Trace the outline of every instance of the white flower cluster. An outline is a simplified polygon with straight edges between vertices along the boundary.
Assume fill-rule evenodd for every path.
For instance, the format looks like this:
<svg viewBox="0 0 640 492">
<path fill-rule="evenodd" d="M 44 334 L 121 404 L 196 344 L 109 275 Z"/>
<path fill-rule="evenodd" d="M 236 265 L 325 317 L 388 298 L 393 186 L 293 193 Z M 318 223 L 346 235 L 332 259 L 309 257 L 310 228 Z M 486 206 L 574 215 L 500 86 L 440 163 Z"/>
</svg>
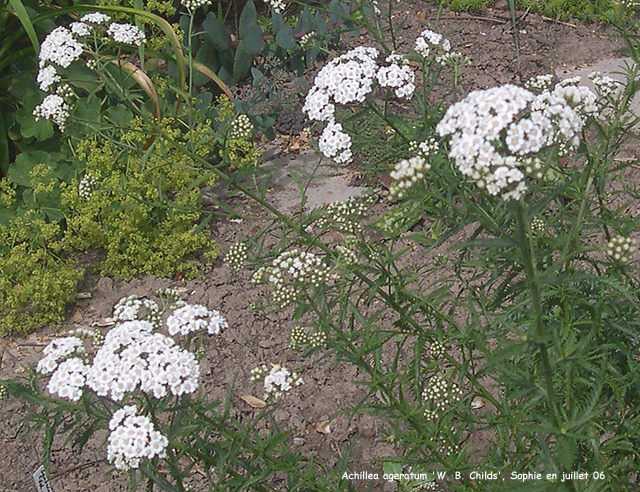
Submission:
<svg viewBox="0 0 640 492">
<path fill-rule="evenodd" d="M 251 380 L 256 381 L 263 380 L 265 390 L 264 399 L 271 397 L 277 398 L 284 392 L 290 391 L 294 387 L 303 384 L 303 380 L 295 372 L 291 372 L 287 369 L 277 364 L 272 364 L 271 370 L 265 365 L 255 368 L 251 372 Z"/>
<path fill-rule="evenodd" d="M 52 394 L 57 394 L 60 398 L 64 398 L 73 401 L 79 400 L 82 395 L 82 389 L 85 385 L 89 369 L 89 366 L 77 357 L 67 359 L 60 363 L 55 371 L 52 375 L 47 386 L 47 390 Z"/>
<path fill-rule="evenodd" d="M 54 66 L 48 65 L 40 69 L 37 75 L 37 81 L 39 85 L 40 90 L 44 92 L 48 92 L 53 85 L 61 80 L 61 78 Z"/>
<path fill-rule="evenodd" d="M 253 135 L 253 125 L 249 118 L 246 114 L 239 114 L 231 124 L 230 135 L 230 139 L 237 139 L 250 140 Z"/>
<path fill-rule="evenodd" d="M 99 12 L 94 12 L 83 15 L 80 19 L 81 23 L 88 23 L 98 25 L 105 24 L 110 22 L 111 18 L 106 14 Z"/>
<path fill-rule="evenodd" d="M 534 217 L 531 221 L 530 227 L 533 232 L 540 233 L 545 231 L 546 230 L 546 226 L 545 222 L 542 218 L 538 217 Z"/>
<path fill-rule="evenodd" d="M 632 253 L 636 250 L 636 242 L 633 238 L 621 236 L 615 236 L 608 242 L 606 250 L 607 255 L 608 255 L 615 260 L 625 263 L 630 261 Z"/>
<path fill-rule="evenodd" d="M 342 126 L 334 120 L 335 104 L 346 104 L 364 101 L 367 94 L 371 91 L 378 67 L 375 60 L 378 56 L 378 52 L 375 48 L 358 47 L 330 61 L 317 75 L 313 86 L 306 97 L 303 111 L 307 113 L 310 119 L 329 122 L 319 141 L 320 150 L 326 157 L 333 158 L 338 162 L 344 163 L 351 160 L 351 137 L 343 132 Z"/>
<path fill-rule="evenodd" d="M 181 0 L 181 4 L 188 9 L 193 10 L 211 4 L 211 0 Z"/>
<path fill-rule="evenodd" d="M 109 423 L 110 434 L 108 440 L 107 457 L 109 462 L 114 464 L 115 468 L 122 470 L 137 469 L 141 458 L 152 459 L 156 457 L 165 458 L 168 439 L 158 431 L 156 431 L 149 417 L 138 415 L 136 406 L 130 405 L 117 410 L 113 415 Z"/>
<path fill-rule="evenodd" d="M 316 225 L 321 229 L 327 228 L 332 224 L 334 229 L 349 236 L 355 236 L 362 232 L 362 220 L 368 212 L 371 207 L 377 200 L 377 195 L 372 193 L 368 193 L 357 197 L 353 197 L 340 202 L 334 202 L 326 207 L 326 214 L 316 221 Z"/>
<path fill-rule="evenodd" d="M 599 97 L 602 100 L 614 96 L 623 86 L 622 82 L 619 81 L 604 75 L 600 72 L 591 72 L 588 76 L 595 86 Z"/>
<path fill-rule="evenodd" d="M 529 90 L 533 92 L 538 94 L 550 89 L 553 79 L 553 74 L 545 74 L 543 75 L 538 75 L 529 79 L 524 83 L 524 87 Z"/>
<path fill-rule="evenodd" d="M 106 33 L 114 40 L 119 43 L 140 46 L 146 39 L 144 32 L 134 25 L 126 23 L 113 23 L 108 26 Z"/>
<path fill-rule="evenodd" d="M 317 38 L 315 31 L 314 31 L 307 33 L 301 37 L 300 42 L 300 48 L 305 51 L 309 49 L 315 45 L 315 42 Z"/>
<path fill-rule="evenodd" d="M 42 374 L 52 374 L 47 387 L 49 392 L 72 401 L 78 401 L 82 394 L 81 388 L 85 385 L 88 367 L 81 358 L 85 356 L 83 341 L 77 337 L 71 336 L 52 341 L 43 351 L 45 356 L 37 363 L 36 371 Z"/>
<path fill-rule="evenodd" d="M 428 352 L 430 357 L 436 359 L 441 357 L 446 353 L 446 349 L 445 345 L 438 341 L 434 341 L 430 343 L 429 350 Z"/>
<path fill-rule="evenodd" d="M 279 14 L 283 13 L 286 8 L 287 4 L 286 4 L 285 0 L 266 0 L 266 2 L 270 4 L 270 5 L 274 11 L 274 12 Z"/>
<path fill-rule="evenodd" d="M 415 90 L 415 76 L 409 65 L 409 62 L 404 56 L 393 54 L 386 58 L 386 62 L 391 64 L 386 67 L 381 67 L 376 74 L 377 81 L 381 87 L 389 87 L 394 89 L 395 93 L 398 98 L 411 98 Z"/>
<path fill-rule="evenodd" d="M 352 159 L 351 145 L 352 141 L 350 135 L 343 131 L 342 125 L 334 121 L 330 121 L 325 128 L 319 140 L 319 148 L 323 155 L 328 158 L 332 158 L 336 163 L 349 163 Z"/>
<path fill-rule="evenodd" d="M 431 167 L 429 163 L 421 156 L 416 156 L 409 159 L 404 159 L 398 163 L 390 174 L 392 180 L 389 190 L 389 199 L 393 200 L 401 198 L 405 195 L 405 191 L 415 185 L 418 181 L 423 179 L 426 173 Z"/>
<path fill-rule="evenodd" d="M 78 184 L 78 193 L 79 197 L 87 201 L 91 198 L 93 190 L 97 182 L 96 177 L 89 173 L 85 173 L 81 179 Z"/>
<path fill-rule="evenodd" d="M 169 391 L 176 396 L 193 392 L 197 389 L 199 374 L 199 366 L 193 354 L 178 347 L 173 339 L 158 333 L 152 333 L 153 325 L 146 321 L 129 321 L 118 325 L 107 333 L 103 344 L 96 354 L 87 376 L 87 385 L 99 396 L 109 396 L 119 402 L 125 394 L 138 390 L 162 399 Z"/>
<path fill-rule="evenodd" d="M 429 402 L 435 411 L 442 411 L 448 406 L 452 405 L 460 400 L 462 393 L 457 384 L 453 382 L 449 383 L 443 378 L 439 376 L 432 376 L 429 381 L 429 386 L 423 390 L 422 398 Z"/>
<path fill-rule="evenodd" d="M 448 52 L 441 55 L 435 56 L 435 62 L 444 67 L 453 67 L 468 66 L 471 62 L 466 56 L 459 52 Z"/>
<path fill-rule="evenodd" d="M 72 62 L 76 60 L 81 56 L 83 48 L 82 44 L 76 39 L 71 31 L 64 27 L 60 26 L 50 32 L 40 46 L 39 63 L 41 69 L 47 66 L 50 62 L 64 68 L 68 68 Z"/>
<path fill-rule="evenodd" d="M 272 265 L 268 267 L 262 267 L 255 272 L 251 281 L 256 284 L 270 283 L 274 289 L 272 296 L 273 301 L 283 308 L 295 300 L 299 294 L 301 289 L 308 285 L 317 287 L 322 283 L 327 281 L 329 276 L 329 267 L 325 265 L 321 258 L 310 252 L 295 249 L 283 253 L 273 260 Z"/>
<path fill-rule="evenodd" d="M 245 243 L 236 243 L 230 246 L 225 256 L 225 260 L 228 264 L 232 270 L 240 270 L 248 257 L 248 249 Z"/>
<path fill-rule="evenodd" d="M 81 22 L 74 22 L 69 25 L 70 30 L 73 34 L 80 37 L 89 36 L 91 33 L 91 28 L 88 24 Z"/>
<path fill-rule="evenodd" d="M 451 45 L 448 39 L 444 39 L 442 35 L 428 29 L 424 29 L 416 39 L 414 48 L 422 57 L 426 58 L 435 53 L 448 53 L 451 49 Z"/>
<path fill-rule="evenodd" d="M 342 244 L 338 244 L 335 248 L 339 255 L 339 263 L 347 267 L 355 265 L 358 263 L 358 256 L 354 250 Z"/>
<path fill-rule="evenodd" d="M 220 334 L 221 331 L 228 328 L 228 324 L 224 317 L 216 310 L 210 310 L 201 305 L 187 305 L 175 310 L 168 318 L 166 322 L 167 328 L 170 335 L 174 335 L 178 334 L 184 335 L 206 329 L 208 334 L 215 335 Z"/>
<path fill-rule="evenodd" d="M 50 374 L 56 370 L 61 362 L 71 356 L 83 356 L 85 353 L 83 342 L 79 337 L 71 336 L 54 340 L 47 345 L 43 351 L 44 357 L 38 363 L 36 368 L 37 372 L 45 375 Z"/>
<path fill-rule="evenodd" d="M 325 347 L 327 343 L 327 336 L 324 332 L 320 331 L 309 333 L 307 333 L 303 326 L 297 326 L 292 329 L 289 339 L 289 347 L 294 351 L 306 346 L 313 348 Z"/>
<path fill-rule="evenodd" d="M 63 132 L 70 111 L 70 107 L 67 100 L 73 96 L 73 90 L 66 84 L 56 87 L 61 80 L 57 67 L 67 68 L 82 56 L 84 44 L 78 39 L 90 35 L 94 26 L 110 22 L 111 18 L 107 15 L 97 12 L 82 15 L 80 22 L 74 22 L 70 24 L 70 29 L 60 26 L 49 33 L 41 44 L 39 56 L 39 71 L 37 75 L 37 81 L 41 91 L 54 93 L 46 96 L 42 103 L 34 109 L 33 114 L 37 120 L 41 118 L 53 120 Z M 145 34 L 132 24 L 121 24 L 111 23 L 107 29 L 107 33 L 117 42 L 139 46 L 145 39 Z"/>
<path fill-rule="evenodd" d="M 116 322 L 120 323 L 128 321 L 145 320 L 151 322 L 154 326 L 158 326 L 161 321 L 160 309 L 155 301 L 145 298 L 140 298 L 135 295 L 130 295 L 119 300 L 114 307 L 113 316 Z"/>
<path fill-rule="evenodd" d="M 421 142 L 413 141 L 409 142 L 409 150 L 415 153 L 420 153 L 425 159 L 429 156 L 438 152 L 440 148 L 440 145 L 438 141 L 435 137 L 431 137 L 426 140 Z"/>
<path fill-rule="evenodd" d="M 61 130 L 64 130 L 66 122 L 70 113 L 70 107 L 62 97 L 56 94 L 48 94 L 42 102 L 42 103 L 34 108 L 33 114 L 37 122 L 41 118 L 52 120 L 58 125 Z"/>
<path fill-rule="evenodd" d="M 466 98 L 450 107 L 435 129 L 440 136 L 451 135 L 449 156 L 453 159 L 460 172 L 474 180 L 479 188 L 485 188 L 490 195 L 501 195 L 504 200 L 518 200 L 527 188 L 522 170 L 524 159 L 553 144 L 569 149 L 575 148 L 579 142 L 579 136 L 585 122 L 585 117 L 596 111 L 596 97 L 587 87 L 576 86 L 577 80 L 570 79 L 557 85 L 553 91 L 545 91 L 537 97 L 526 89 L 511 85 L 471 92 Z M 505 141 L 506 149 L 499 149 L 495 143 Z M 521 116 L 528 106 L 528 114 Z"/>
</svg>

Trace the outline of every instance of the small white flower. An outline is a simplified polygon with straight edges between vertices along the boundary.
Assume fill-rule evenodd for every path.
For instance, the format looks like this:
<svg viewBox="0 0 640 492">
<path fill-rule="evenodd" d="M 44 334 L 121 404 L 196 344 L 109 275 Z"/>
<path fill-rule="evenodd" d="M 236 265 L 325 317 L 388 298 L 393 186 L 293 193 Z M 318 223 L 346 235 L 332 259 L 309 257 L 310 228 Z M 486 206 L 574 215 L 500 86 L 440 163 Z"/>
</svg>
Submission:
<svg viewBox="0 0 640 492">
<path fill-rule="evenodd" d="M 108 439 L 107 458 L 117 469 L 126 470 L 138 468 L 141 459 L 152 459 L 156 457 L 162 458 L 166 456 L 166 449 L 168 445 L 168 439 L 158 431 L 156 431 L 149 417 L 137 415 L 137 408 L 131 405 L 122 408 L 114 413 L 109 423 L 110 434 Z"/>
<path fill-rule="evenodd" d="M 294 387 L 303 384 L 303 380 L 295 372 L 291 373 L 288 369 L 277 364 L 272 364 L 270 371 L 267 366 L 263 365 L 251 371 L 251 380 L 256 381 L 263 380 L 265 390 L 264 399 L 271 397 L 277 398 L 284 392 L 290 391 Z"/>
<path fill-rule="evenodd" d="M 77 60 L 82 55 L 82 44 L 78 42 L 70 31 L 64 27 L 60 26 L 51 32 L 41 44 L 39 56 L 40 64 L 41 69 L 48 63 L 54 63 L 65 68 L 69 67 L 73 61 Z"/>
<path fill-rule="evenodd" d="M 200 7 L 206 6 L 211 4 L 211 0 L 181 0 L 181 4 L 188 9 L 194 10 Z"/>
<path fill-rule="evenodd" d="M 79 20 L 84 23 L 90 23 L 98 25 L 108 23 L 111 19 L 109 16 L 103 13 L 98 12 L 89 13 L 84 15 Z"/>
<path fill-rule="evenodd" d="M 144 32 L 134 25 L 131 24 L 111 23 L 107 29 L 107 33 L 114 41 L 125 44 L 140 46 L 146 39 Z"/>
<path fill-rule="evenodd" d="M 199 305 L 187 305 L 174 311 L 169 317 L 166 322 L 169 334 L 173 336 L 178 333 L 182 335 L 206 329 L 209 334 L 216 335 L 229 326 L 224 317 L 218 311 L 212 310 L 208 310 L 205 306 Z"/>
<path fill-rule="evenodd" d="M 37 75 L 37 82 L 39 83 L 39 87 L 41 91 L 48 92 L 52 85 L 60 81 L 61 79 L 54 66 L 50 65 L 46 65 L 40 69 Z"/>
<path fill-rule="evenodd" d="M 64 130 L 65 124 L 70 112 L 70 108 L 69 106 L 62 97 L 56 94 L 50 94 L 34 109 L 33 114 L 37 120 L 41 118 L 53 120 L 60 128 L 62 130 Z"/>
<path fill-rule="evenodd" d="M 69 27 L 72 33 L 77 36 L 87 36 L 91 34 L 90 26 L 82 22 L 72 22 Z"/>
</svg>

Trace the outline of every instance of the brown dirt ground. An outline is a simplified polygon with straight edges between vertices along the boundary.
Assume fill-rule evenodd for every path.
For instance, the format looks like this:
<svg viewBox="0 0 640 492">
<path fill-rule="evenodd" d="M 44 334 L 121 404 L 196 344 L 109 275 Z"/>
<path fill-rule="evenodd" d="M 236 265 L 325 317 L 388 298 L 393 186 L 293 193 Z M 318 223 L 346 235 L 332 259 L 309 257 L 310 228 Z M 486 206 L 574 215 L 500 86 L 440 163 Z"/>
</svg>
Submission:
<svg viewBox="0 0 640 492">
<path fill-rule="evenodd" d="M 394 447 L 384 439 L 384 429 L 368 416 L 350 418 L 342 413 L 362 397 L 363 389 L 355 383 L 361 376 L 356 368 L 344 364 L 336 366 L 332 358 L 319 355 L 307 360 L 288 348 L 288 337 L 293 324 L 288 310 L 263 315 L 250 308 L 250 303 L 261 299 L 262 289 L 250 284 L 251 267 L 234 275 L 221 260 L 206 270 L 205 278 L 188 282 L 146 277 L 127 282 L 95 276 L 87 279 L 81 290 L 91 293 L 91 297 L 70 307 L 68 317 L 61 328 L 44 330 L 26 338 L 2 338 L 3 357 L 0 378 L 14 377 L 24 372 L 23 366 L 37 362 L 43 348 L 51 338 L 79 326 L 86 326 L 110 316 L 113 305 L 121 298 L 130 294 L 147 295 L 159 288 L 172 287 L 181 289 L 192 303 L 199 303 L 218 310 L 228 318 L 230 328 L 209 342 L 201 370 L 201 381 L 205 391 L 212 399 L 223 399 L 233 380 L 233 414 L 240 419 L 255 412 L 237 397 L 243 394 L 260 394 L 259 386 L 249 380 L 249 370 L 263 363 L 280 363 L 292 368 L 304 368 L 305 386 L 287 395 L 275 416 L 277 423 L 293 431 L 290 439 L 302 455 L 313 456 L 329 470 L 340 462 L 342 449 L 355 437 L 359 437 L 351 456 L 350 471 L 381 471 L 377 458 L 394 455 Z M 399 34 L 400 43 L 412 43 L 420 29 L 430 27 L 445 34 L 454 47 L 467 55 L 473 63 L 463 73 L 462 92 L 511 82 L 518 83 L 534 75 L 581 66 L 618 55 L 622 44 L 614 39 L 612 30 L 599 24 L 585 25 L 577 21 L 566 24 L 556 23 L 529 13 L 519 27 L 521 63 L 517 62 L 508 10 L 499 8 L 488 9 L 478 14 L 461 14 L 445 11 L 436 25 L 437 9 L 422 2 L 408 1 L 398 8 L 398 14 L 408 20 Z M 22 435 L 25 406 L 21 402 L 8 399 L 0 402 L 0 414 L 5 423 L 0 430 L 0 491 L 25 492 L 35 490 L 31 475 L 42 462 L 42 441 L 39 435 Z M 105 460 L 105 448 L 100 441 L 91 441 L 79 456 L 60 441 L 54 443 L 50 474 L 54 492 L 94 491 L 101 492 L 126 490 L 126 480 L 111 471 Z M 224 250 L 230 245 L 251 235 L 257 226 L 255 222 L 232 223 L 224 221 L 214 225 L 214 234 Z M 331 433 L 326 436 L 315 431 L 314 423 L 331 420 Z M 195 490 L 205 490 L 203 482 L 193 483 Z M 368 39 L 363 37 L 350 42 L 366 44 Z M 377 484 L 373 490 L 386 490 L 390 487 Z M 358 487 L 373 484 L 353 482 Z"/>
</svg>

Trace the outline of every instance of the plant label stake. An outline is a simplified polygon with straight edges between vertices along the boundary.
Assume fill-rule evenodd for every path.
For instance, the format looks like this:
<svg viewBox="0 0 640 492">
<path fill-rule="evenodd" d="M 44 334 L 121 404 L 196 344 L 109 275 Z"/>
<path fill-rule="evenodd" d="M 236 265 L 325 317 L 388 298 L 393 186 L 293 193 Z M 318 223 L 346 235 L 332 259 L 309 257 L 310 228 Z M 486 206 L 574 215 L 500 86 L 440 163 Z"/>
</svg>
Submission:
<svg viewBox="0 0 640 492">
<path fill-rule="evenodd" d="M 33 476 L 38 492 L 53 492 L 43 465 L 41 465 L 36 471 Z"/>
</svg>

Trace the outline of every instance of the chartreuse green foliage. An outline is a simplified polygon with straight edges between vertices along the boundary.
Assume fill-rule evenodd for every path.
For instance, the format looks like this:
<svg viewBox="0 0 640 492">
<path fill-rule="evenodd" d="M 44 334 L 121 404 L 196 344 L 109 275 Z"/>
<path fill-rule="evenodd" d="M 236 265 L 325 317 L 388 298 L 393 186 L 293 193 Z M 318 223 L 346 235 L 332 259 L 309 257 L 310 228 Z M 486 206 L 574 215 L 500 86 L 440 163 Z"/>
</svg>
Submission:
<svg viewBox="0 0 640 492">
<path fill-rule="evenodd" d="M 63 259 L 60 255 L 63 245 L 61 239 L 61 229 L 59 224 L 48 221 L 42 212 L 34 209 L 24 209 L 12 219 L 0 226 L 0 290 L 0 333 L 17 332 L 24 333 L 48 323 L 56 323 L 62 320 L 66 304 L 72 299 L 78 282 L 83 277 L 83 271 L 68 259 Z M 32 173 L 33 187 L 29 190 L 34 201 L 55 191 L 56 180 L 51 177 L 46 166 L 41 164 L 35 167 Z M 1 182 L 2 205 L 7 208 L 13 206 L 16 195 L 16 187 L 5 177 Z"/>
<path fill-rule="evenodd" d="M 144 273 L 151 273 L 161 276 L 171 276 L 177 273 L 193 276 L 198 271 L 196 258 L 186 258 L 196 251 L 203 251 L 209 260 L 216 256 L 218 249 L 206 230 L 198 227 L 201 203 L 200 187 L 214 183 L 215 175 L 195 164 L 193 160 L 180 153 L 164 139 L 157 139 L 147 152 L 141 149 L 149 135 L 141 119 L 134 117 L 129 130 L 121 132 L 120 140 L 134 150 L 125 148 L 111 140 L 87 139 L 80 142 L 77 150 L 86 162 L 84 183 L 74 180 L 62 191 L 62 203 L 67 213 L 65 249 L 84 250 L 90 248 L 105 248 L 107 255 L 101 266 L 101 273 L 127 278 Z M 205 157 L 213 152 L 217 143 L 208 132 L 210 121 L 203 121 L 187 133 L 171 127 L 173 118 L 167 118 L 162 124 L 173 139 L 189 145 L 197 156 Z"/>
</svg>

